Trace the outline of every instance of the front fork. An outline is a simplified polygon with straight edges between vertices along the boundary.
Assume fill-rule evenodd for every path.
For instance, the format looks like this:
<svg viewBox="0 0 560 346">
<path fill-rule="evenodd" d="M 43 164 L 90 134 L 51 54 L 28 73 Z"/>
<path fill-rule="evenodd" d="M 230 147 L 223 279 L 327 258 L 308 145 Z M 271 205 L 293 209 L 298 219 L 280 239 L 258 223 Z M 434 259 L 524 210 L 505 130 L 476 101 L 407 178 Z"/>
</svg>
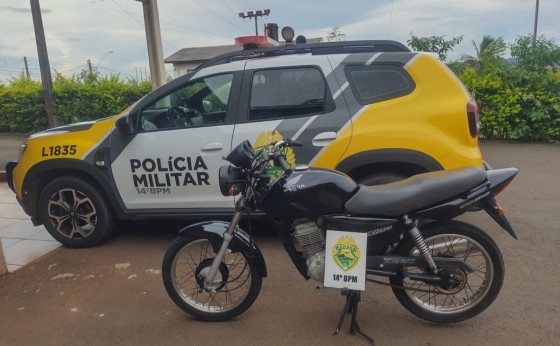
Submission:
<svg viewBox="0 0 560 346">
<path fill-rule="evenodd" d="M 409 218 L 409 216 L 405 214 L 403 217 L 403 221 L 416 246 L 426 261 L 428 265 L 434 274 L 437 274 L 437 267 L 433 259 L 428 246 L 425 241 L 425 240 L 417 226 L 417 222 Z"/>
<path fill-rule="evenodd" d="M 215 282 L 215 277 L 219 267 L 222 262 L 225 255 L 228 250 L 229 245 L 234 236 L 233 234 L 238 225 L 242 215 L 242 211 L 244 206 L 245 201 L 245 197 L 242 196 L 236 203 L 236 210 L 232 219 L 226 231 L 223 236 L 223 241 L 220 248 L 218 252 L 213 260 L 212 264 L 205 277 L 204 282 L 204 288 L 211 290 L 212 287 L 217 287 L 220 282 Z"/>
</svg>

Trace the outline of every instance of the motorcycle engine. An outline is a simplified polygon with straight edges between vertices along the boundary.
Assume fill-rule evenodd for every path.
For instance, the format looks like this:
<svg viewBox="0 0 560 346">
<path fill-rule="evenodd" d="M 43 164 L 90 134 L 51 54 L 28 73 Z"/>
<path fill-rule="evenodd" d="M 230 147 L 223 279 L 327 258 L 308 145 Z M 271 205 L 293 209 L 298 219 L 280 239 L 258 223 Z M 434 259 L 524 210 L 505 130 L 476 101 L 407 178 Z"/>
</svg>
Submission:
<svg viewBox="0 0 560 346">
<path fill-rule="evenodd" d="M 306 263 L 308 271 L 308 275 L 315 280 L 319 282 L 324 282 L 325 256 L 325 236 L 323 231 L 314 220 L 306 219 L 295 224 L 294 237 L 297 242 L 304 250 L 305 255 L 307 259 Z"/>
</svg>

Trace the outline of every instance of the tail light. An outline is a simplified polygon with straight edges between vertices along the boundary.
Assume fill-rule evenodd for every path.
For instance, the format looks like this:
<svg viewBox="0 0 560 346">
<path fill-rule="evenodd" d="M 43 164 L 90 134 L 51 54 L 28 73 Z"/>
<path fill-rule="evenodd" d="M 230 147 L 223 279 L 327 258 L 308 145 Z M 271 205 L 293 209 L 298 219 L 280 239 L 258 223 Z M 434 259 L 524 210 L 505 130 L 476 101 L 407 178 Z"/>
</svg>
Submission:
<svg viewBox="0 0 560 346">
<path fill-rule="evenodd" d="M 511 178 L 505 181 L 501 184 L 497 186 L 495 190 L 493 190 L 491 194 L 492 196 L 496 196 L 499 194 L 511 183 L 515 176 L 512 176 Z"/>
<path fill-rule="evenodd" d="M 470 134 L 472 138 L 476 138 L 478 135 L 480 127 L 479 109 L 477 104 L 476 103 L 476 102 L 471 100 L 467 104 L 467 113 L 469 129 Z"/>
</svg>

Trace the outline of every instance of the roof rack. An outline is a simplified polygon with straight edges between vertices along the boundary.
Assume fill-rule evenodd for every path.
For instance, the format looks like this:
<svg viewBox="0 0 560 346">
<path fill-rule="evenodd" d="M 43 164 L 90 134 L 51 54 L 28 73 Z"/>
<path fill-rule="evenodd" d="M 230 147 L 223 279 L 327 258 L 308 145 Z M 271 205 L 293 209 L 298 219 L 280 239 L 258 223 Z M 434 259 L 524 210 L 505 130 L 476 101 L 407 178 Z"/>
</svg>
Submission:
<svg viewBox="0 0 560 346">
<path fill-rule="evenodd" d="M 411 52 L 408 48 L 400 42 L 389 40 L 363 40 L 359 41 L 347 41 L 320 43 L 304 44 L 292 44 L 273 47 L 250 50 L 242 50 L 234 52 L 222 54 L 203 63 L 196 68 L 196 70 L 212 66 L 228 63 L 232 61 L 268 57 L 296 54 L 310 53 L 313 55 L 338 54 L 368 52 Z"/>
</svg>

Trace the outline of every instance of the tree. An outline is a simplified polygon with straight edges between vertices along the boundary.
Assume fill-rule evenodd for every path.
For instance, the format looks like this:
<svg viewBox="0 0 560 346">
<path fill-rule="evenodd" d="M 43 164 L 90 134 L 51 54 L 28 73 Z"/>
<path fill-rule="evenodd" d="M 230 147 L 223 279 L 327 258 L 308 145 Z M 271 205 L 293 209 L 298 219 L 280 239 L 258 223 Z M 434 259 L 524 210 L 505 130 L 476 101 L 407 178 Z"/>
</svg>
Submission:
<svg viewBox="0 0 560 346">
<path fill-rule="evenodd" d="M 411 38 L 407 42 L 413 49 L 417 51 L 421 51 L 437 53 L 439 58 L 443 61 L 446 60 L 448 53 L 453 50 L 453 47 L 458 44 L 463 40 L 463 35 L 446 40 L 445 35 L 443 36 L 419 37 L 414 35 L 412 31 L 410 33 Z"/>
<path fill-rule="evenodd" d="M 506 44 L 502 37 L 495 38 L 489 35 L 484 35 L 482 41 L 477 44 L 473 39 L 472 43 L 476 51 L 476 58 L 473 58 L 476 62 L 477 67 L 482 70 L 487 67 L 492 66 L 500 65 L 502 61 L 502 57 L 505 52 L 506 48 Z"/>
<path fill-rule="evenodd" d="M 514 43 L 510 45 L 511 53 L 512 57 L 517 58 L 519 67 L 534 71 L 542 71 L 546 69 L 550 69 L 556 71 L 560 69 L 560 46 L 552 39 L 548 39 L 543 35 L 539 36 L 533 45 L 533 36 L 531 34 L 524 36 L 518 36 Z"/>
<path fill-rule="evenodd" d="M 335 25 L 327 35 L 327 41 L 332 42 L 342 41 L 346 38 L 346 34 L 345 34 L 341 32 L 339 27 Z"/>
</svg>

